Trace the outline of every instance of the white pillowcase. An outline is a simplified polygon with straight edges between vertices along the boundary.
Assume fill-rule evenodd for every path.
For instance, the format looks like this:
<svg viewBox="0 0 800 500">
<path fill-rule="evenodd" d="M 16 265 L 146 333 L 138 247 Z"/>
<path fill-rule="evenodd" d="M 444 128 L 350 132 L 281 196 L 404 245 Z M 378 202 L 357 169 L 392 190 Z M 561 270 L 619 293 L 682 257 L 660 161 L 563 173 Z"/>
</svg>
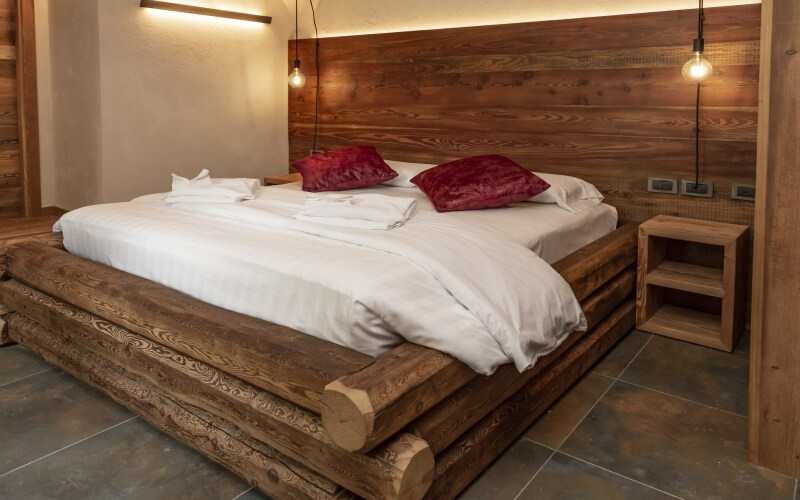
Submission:
<svg viewBox="0 0 800 500">
<path fill-rule="evenodd" d="M 561 208 L 573 213 L 578 212 L 586 208 L 600 204 L 603 200 L 603 196 L 595 186 L 590 183 L 576 177 L 554 174 L 533 172 L 539 177 L 551 185 L 549 189 L 525 201 L 541 203 L 555 203 Z"/>
<path fill-rule="evenodd" d="M 410 182 L 413 177 L 422 172 L 436 166 L 433 164 L 426 164 L 414 163 L 390 160 L 384 160 L 386 164 L 390 166 L 398 175 L 392 179 L 384 182 L 381 184 L 403 187 L 417 187 Z"/>
</svg>

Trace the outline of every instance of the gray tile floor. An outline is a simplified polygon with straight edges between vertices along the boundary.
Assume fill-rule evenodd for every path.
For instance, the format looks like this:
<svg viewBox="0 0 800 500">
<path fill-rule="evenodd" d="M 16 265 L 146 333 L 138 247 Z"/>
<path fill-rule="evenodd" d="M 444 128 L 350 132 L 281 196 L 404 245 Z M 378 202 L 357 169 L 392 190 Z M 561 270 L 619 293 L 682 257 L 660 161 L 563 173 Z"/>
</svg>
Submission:
<svg viewBox="0 0 800 500">
<path fill-rule="evenodd" d="M 748 338 L 730 354 L 633 330 L 461 495 L 463 499 L 714 499 L 771 499 L 800 500 L 797 480 L 750 464 L 746 460 L 746 424 L 748 361 Z M 19 345 L 0 349 L 0 499 L 217 499 L 262 500 L 267 497 L 251 489 L 244 481 L 153 428 L 122 407 L 39 359 Z"/>
</svg>

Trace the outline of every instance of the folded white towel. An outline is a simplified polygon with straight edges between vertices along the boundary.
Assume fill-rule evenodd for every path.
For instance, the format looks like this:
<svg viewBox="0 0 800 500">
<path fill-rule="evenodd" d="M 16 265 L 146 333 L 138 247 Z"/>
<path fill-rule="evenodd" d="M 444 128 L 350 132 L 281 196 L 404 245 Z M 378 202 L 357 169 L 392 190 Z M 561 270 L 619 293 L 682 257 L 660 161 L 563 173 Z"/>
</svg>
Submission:
<svg viewBox="0 0 800 500">
<path fill-rule="evenodd" d="M 172 191 L 176 191 L 206 185 L 211 185 L 212 181 L 208 169 L 203 169 L 197 176 L 191 179 L 179 176 L 173 173 L 172 176 Z"/>
<path fill-rule="evenodd" d="M 297 220 L 359 229 L 386 230 L 401 226 L 417 212 L 416 199 L 396 197 L 374 194 L 361 194 L 352 196 L 334 195 L 314 195 L 306 197 L 305 210 L 296 215 Z"/>
<path fill-rule="evenodd" d="M 226 178 L 212 179 L 205 168 L 198 176 L 191 180 L 173 174 L 172 191 L 162 199 L 164 203 L 234 203 L 254 199 L 254 194 L 260 185 L 259 179 L 237 178 Z"/>
</svg>

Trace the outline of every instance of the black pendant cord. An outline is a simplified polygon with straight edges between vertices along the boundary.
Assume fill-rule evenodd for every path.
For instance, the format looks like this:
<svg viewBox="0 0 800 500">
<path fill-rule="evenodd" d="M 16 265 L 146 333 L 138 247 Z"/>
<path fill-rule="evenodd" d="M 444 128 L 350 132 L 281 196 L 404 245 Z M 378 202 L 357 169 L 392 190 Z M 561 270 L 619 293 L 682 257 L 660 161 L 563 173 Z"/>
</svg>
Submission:
<svg viewBox="0 0 800 500">
<path fill-rule="evenodd" d="M 295 66 L 297 63 L 298 60 L 299 62 L 298 41 L 298 0 L 295 0 L 295 18 L 296 22 L 295 31 Z"/>
<path fill-rule="evenodd" d="M 703 0 L 699 0 L 698 19 L 698 39 L 702 39 L 703 37 L 703 25 L 704 17 L 703 4 Z"/>
<path fill-rule="evenodd" d="M 315 69 L 317 78 L 315 94 L 315 99 L 314 132 L 312 146 L 312 151 L 316 151 L 319 110 L 319 97 L 321 80 L 320 77 L 319 52 L 319 38 L 314 8 L 313 4 L 313 0 L 309 0 L 315 32 Z"/>
<path fill-rule="evenodd" d="M 697 84 L 696 99 L 696 122 L 695 133 L 696 137 L 695 152 L 695 189 L 699 181 L 699 157 L 700 133 L 699 118 L 700 96 L 700 89 L 701 85 L 699 81 Z"/>
</svg>

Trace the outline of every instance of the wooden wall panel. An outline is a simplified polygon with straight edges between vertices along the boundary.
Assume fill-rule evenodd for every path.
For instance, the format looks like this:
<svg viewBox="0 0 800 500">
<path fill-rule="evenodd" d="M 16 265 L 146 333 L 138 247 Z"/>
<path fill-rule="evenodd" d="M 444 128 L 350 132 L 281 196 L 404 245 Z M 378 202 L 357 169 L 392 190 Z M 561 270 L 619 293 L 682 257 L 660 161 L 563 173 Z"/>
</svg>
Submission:
<svg viewBox="0 0 800 500">
<path fill-rule="evenodd" d="M 800 339 L 800 253 L 800 203 L 797 192 L 800 176 L 800 33 L 800 3 L 795 0 L 763 0 L 762 46 L 764 51 L 761 67 L 762 83 L 759 116 L 758 173 L 753 276 L 752 340 L 751 352 L 749 416 L 749 457 L 754 462 L 791 476 L 800 477 Z"/>
<path fill-rule="evenodd" d="M 760 5 L 706 9 L 706 56 L 714 66 L 714 78 L 703 85 L 701 119 L 701 178 L 715 183 L 715 197 L 710 199 L 646 193 L 647 176 L 692 179 L 694 174 L 694 86 L 682 81 L 680 68 L 691 54 L 691 43 L 696 34 L 696 10 L 691 10 L 517 24 L 320 39 L 320 87 L 318 147 L 332 149 L 360 143 L 374 144 L 385 158 L 436 163 L 477 154 L 502 153 L 533 170 L 578 175 L 596 184 L 618 209 L 623 222 L 640 222 L 660 213 L 752 225 L 753 203 L 730 200 L 730 183 L 754 183 L 755 177 Z M 304 89 L 289 89 L 289 132 L 291 160 L 308 155 L 312 143 L 316 86 L 312 40 L 300 40 L 300 57 L 309 82 Z"/>
<path fill-rule="evenodd" d="M 22 174 L 19 150 L 19 138 L 17 104 L 16 39 L 16 8 L 14 0 L 0 0 L 0 218 L 22 215 L 22 201 L 21 178 Z"/>
</svg>

